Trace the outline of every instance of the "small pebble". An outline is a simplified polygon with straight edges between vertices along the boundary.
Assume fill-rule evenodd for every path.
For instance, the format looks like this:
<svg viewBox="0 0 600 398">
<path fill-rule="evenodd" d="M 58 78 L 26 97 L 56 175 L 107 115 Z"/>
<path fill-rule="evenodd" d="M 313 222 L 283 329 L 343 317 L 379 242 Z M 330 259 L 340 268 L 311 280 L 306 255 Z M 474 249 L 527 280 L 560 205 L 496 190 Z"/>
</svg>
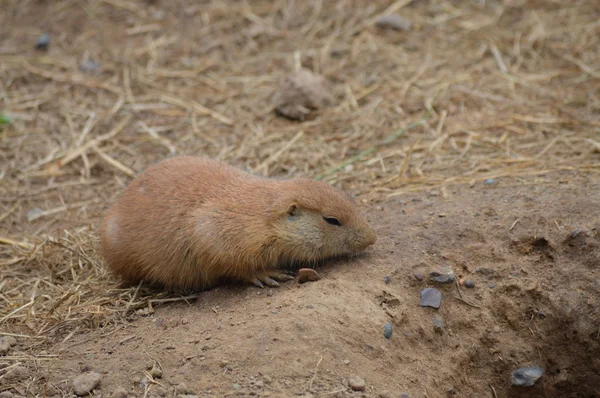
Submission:
<svg viewBox="0 0 600 398">
<path fill-rule="evenodd" d="M 409 394 L 405 392 L 406 393 L 402 393 L 400 397 L 403 398 L 409 398 Z"/>
<path fill-rule="evenodd" d="M 412 23 L 403 17 L 397 14 L 389 14 L 391 15 L 386 15 L 382 17 L 376 22 L 376 26 L 382 28 L 389 28 L 394 30 L 403 31 L 407 31 L 412 29 Z"/>
<path fill-rule="evenodd" d="M 471 280 L 465 280 L 464 285 L 467 288 L 474 288 L 475 286 L 474 282 Z"/>
<path fill-rule="evenodd" d="M 38 37 L 38 38 L 35 45 L 35 48 L 39 50 L 47 50 L 50 44 L 50 35 L 46 33 L 45 33 Z"/>
<path fill-rule="evenodd" d="M 581 228 L 576 228 L 570 234 L 570 236 L 571 238 L 575 238 L 583 232 L 583 229 Z"/>
<path fill-rule="evenodd" d="M 241 385 L 237 383 L 233 383 L 232 386 L 233 389 L 235 390 L 239 390 L 241 389 Z"/>
<path fill-rule="evenodd" d="M 384 330 L 383 334 L 386 339 L 390 339 L 392 335 L 392 324 L 389 323 L 384 325 Z"/>
<path fill-rule="evenodd" d="M 99 72 L 102 68 L 101 64 L 91 59 L 81 60 L 79 67 L 81 71 L 86 72 L 95 73 Z"/>
<path fill-rule="evenodd" d="M 444 330 L 444 322 L 442 317 L 438 315 L 437 315 L 433 318 L 433 322 L 434 330 L 436 333 L 442 334 Z"/>
<path fill-rule="evenodd" d="M 391 278 L 390 276 L 386 276 L 384 279 L 384 283 L 387 284 L 389 284 L 391 282 Z"/>
<path fill-rule="evenodd" d="M 433 282 L 441 283 L 442 284 L 446 284 L 455 282 L 456 278 L 452 268 L 449 266 L 443 266 L 438 270 L 430 272 L 429 280 Z"/>
<path fill-rule="evenodd" d="M 419 271 L 415 271 L 414 274 L 415 278 L 420 281 L 423 279 L 423 273 Z"/>
<path fill-rule="evenodd" d="M 365 391 L 366 385 L 365 381 L 361 378 L 357 376 L 351 376 L 348 380 L 348 384 L 351 389 L 355 391 Z"/>
<path fill-rule="evenodd" d="M 176 390 L 177 394 L 193 394 L 193 392 L 184 382 L 180 383 L 176 386 Z"/>
<path fill-rule="evenodd" d="M 350 360 L 345 360 L 343 361 L 345 365 L 349 365 L 350 364 Z"/>
<path fill-rule="evenodd" d="M 493 269 L 485 267 L 477 267 L 475 270 L 475 272 L 479 273 L 484 275 L 493 276 L 495 272 L 494 271 Z"/>
<path fill-rule="evenodd" d="M 223 368 L 227 367 L 229 363 L 229 361 L 227 360 L 222 360 L 219 364 L 220 367 Z"/>
<path fill-rule="evenodd" d="M 95 388 L 100 384 L 102 377 L 100 373 L 94 372 L 87 372 L 79 375 L 73 380 L 73 392 L 78 396 L 84 396 L 88 394 Z"/>
<path fill-rule="evenodd" d="M 496 284 L 494 283 L 489 283 L 489 285 L 488 285 L 490 289 L 491 289 L 495 288 Z"/>
<path fill-rule="evenodd" d="M 533 386 L 536 382 L 544 373 L 544 369 L 540 367 L 524 367 L 518 369 L 513 372 L 512 377 L 512 385 L 514 386 L 529 387 Z"/>
<path fill-rule="evenodd" d="M 426 288 L 421 291 L 420 298 L 420 306 L 425 307 L 439 308 L 441 304 L 442 298 L 442 293 L 436 289 L 432 288 Z"/>
<path fill-rule="evenodd" d="M 35 209 L 32 209 L 27 212 L 27 218 L 29 222 L 36 220 L 44 214 L 43 210 L 42 210 L 38 208 L 33 208 Z"/>
<path fill-rule="evenodd" d="M 320 280 L 320 277 L 318 273 L 314 270 L 310 268 L 303 268 L 298 271 L 299 281 L 299 283 L 311 282 Z"/>
<path fill-rule="evenodd" d="M 161 369 L 158 367 L 153 367 L 151 371 L 150 370 L 150 375 L 154 378 L 162 378 L 163 374 L 162 369 Z"/>
<path fill-rule="evenodd" d="M 483 183 L 485 184 L 483 185 L 492 185 L 496 183 L 495 179 L 491 178 L 490 179 L 486 179 Z"/>
<path fill-rule="evenodd" d="M 255 384 L 255 386 L 259 388 L 263 388 L 264 386 L 264 382 L 262 380 L 258 380 Z"/>
</svg>

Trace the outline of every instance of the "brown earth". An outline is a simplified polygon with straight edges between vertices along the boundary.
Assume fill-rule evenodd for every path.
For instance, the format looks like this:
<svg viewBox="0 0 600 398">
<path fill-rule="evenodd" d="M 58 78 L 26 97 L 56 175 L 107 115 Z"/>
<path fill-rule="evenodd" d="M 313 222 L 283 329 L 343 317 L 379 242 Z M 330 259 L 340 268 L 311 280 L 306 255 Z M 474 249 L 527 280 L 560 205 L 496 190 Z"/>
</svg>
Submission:
<svg viewBox="0 0 600 398">
<path fill-rule="evenodd" d="M 0 128 L 0 396 L 73 396 L 72 379 L 90 370 L 102 375 L 91 396 L 142 396 L 402 397 L 600 397 L 600 71 L 600 5 L 595 1 L 374 1 L 307 2 L 269 1 L 13 1 L 0 10 L 0 101 L 13 122 Z M 185 297 L 141 287 L 123 287 L 108 274 L 97 251 L 97 227 L 102 214 L 135 173 L 172 154 L 200 154 L 218 158 L 262 175 L 320 177 L 354 194 L 380 239 L 364 256 L 327 263 L 318 268 L 322 280 L 299 285 L 295 280 L 275 289 L 228 285 Z M 322 110 L 293 106 L 302 122 L 286 120 L 275 113 L 274 97 L 283 78 L 302 66 L 326 78 L 335 99 Z M 511 388 L 511 371 L 523 366 L 542 366 L 546 372 L 533 387 Z M 396 11 L 413 24 L 409 31 L 377 28 L 378 17 Z M 440 310 L 419 307 L 419 293 L 432 286 L 444 294 Z M 441 285 L 427 280 L 430 272 L 451 266 L 460 283 Z M 34 50 L 35 39 L 45 31 L 52 35 L 48 51 Z M 351 390 L 349 379 L 362 378 L 365 392 Z M 80 66 L 91 58 L 101 66 L 95 73 Z M 383 336 L 386 323 L 394 325 L 390 340 Z"/>
<path fill-rule="evenodd" d="M 121 387 L 137 397 L 146 391 L 141 381 L 156 363 L 163 375 L 147 386 L 149 397 L 165 388 L 170 396 L 181 382 L 197 396 L 356 396 L 347 387 L 347 379 L 356 374 L 367 382 L 364 397 L 397 396 L 406 391 L 410 397 L 466 396 L 593 397 L 600 393 L 599 299 L 600 295 L 600 179 L 565 173 L 534 180 L 505 179 L 492 186 L 457 187 L 444 199 L 436 192 L 398 196 L 370 206 L 366 213 L 381 239 L 363 258 L 336 261 L 319 268 L 322 280 L 301 285 L 290 281 L 278 289 L 225 286 L 203 293 L 186 303 L 161 305 L 151 316 L 140 310 L 126 323 L 114 330 L 79 333 L 67 342 L 54 345 L 46 352 L 58 355 L 56 361 L 40 362 L 35 374 L 48 384 L 68 391 L 71 381 L 83 368 L 102 372 L 101 392 L 107 395 Z M 542 366 L 547 371 L 535 388 L 510 388 L 510 374 L 515 368 L 531 365 Z M 450 265 L 460 280 L 469 279 L 476 283 L 473 289 L 427 282 L 428 271 Z M 434 285 L 444 293 L 440 310 L 418 306 L 420 290 Z M 393 324 L 393 336 L 388 340 L 383 337 L 383 325 Z M 444 322 L 441 328 L 433 327 L 436 316 Z M 420 272 L 426 277 L 421 282 L 414 276 Z"/>
</svg>

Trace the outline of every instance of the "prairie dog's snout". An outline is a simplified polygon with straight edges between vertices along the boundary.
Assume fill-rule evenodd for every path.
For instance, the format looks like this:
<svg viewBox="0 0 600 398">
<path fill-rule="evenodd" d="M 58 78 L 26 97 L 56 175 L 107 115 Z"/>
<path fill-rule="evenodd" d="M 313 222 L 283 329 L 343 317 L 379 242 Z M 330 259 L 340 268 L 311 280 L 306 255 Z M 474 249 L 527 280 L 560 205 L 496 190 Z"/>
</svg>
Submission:
<svg viewBox="0 0 600 398">
<path fill-rule="evenodd" d="M 146 281 L 173 288 L 207 288 L 223 278 L 231 278 L 262 285 L 261 281 L 270 285 L 277 285 L 273 279 L 283 280 L 288 279 L 277 268 L 280 264 L 289 263 L 301 265 L 341 255 L 359 252 L 376 242 L 376 234 L 359 212 L 351 199 L 343 192 L 324 182 L 306 179 L 278 180 L 256 177 L 218 161 L 193 157 L 174 157 L 156 164 L 134 179 L 105 217 L 101 229 L 103 253 L 107 264 L 112 270 L 130 282 Z"/>
</svg>

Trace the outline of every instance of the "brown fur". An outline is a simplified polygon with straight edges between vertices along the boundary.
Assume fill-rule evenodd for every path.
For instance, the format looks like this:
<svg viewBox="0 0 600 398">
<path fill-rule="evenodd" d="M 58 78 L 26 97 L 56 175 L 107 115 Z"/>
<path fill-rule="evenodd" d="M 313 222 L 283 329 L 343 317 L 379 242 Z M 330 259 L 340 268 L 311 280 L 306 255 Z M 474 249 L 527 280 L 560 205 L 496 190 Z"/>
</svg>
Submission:
<svg viewBox="0 0 600 398">
<path fill-rule="evenodd" d="M 133 180 L 104 218 L 101 229 L 103 254 L 107 265 L 124 279 L 133 283 L 143 280 L 172 288 L 208 288 L 224 277 L 250 282 L 256 274 L 287 264 L 313 263 L 319 260 L 360 251 L 376 241 L 375 233 L 359 213 L 349 196 L 326 183 L 307 179 L 279 180 L 256 177 L 218 161 L 194 157 L 174 157 L 155 164 Z M 331 225 L 324 221 L 323 216 L 337 218 L 343 226 Z"/>
</svg>

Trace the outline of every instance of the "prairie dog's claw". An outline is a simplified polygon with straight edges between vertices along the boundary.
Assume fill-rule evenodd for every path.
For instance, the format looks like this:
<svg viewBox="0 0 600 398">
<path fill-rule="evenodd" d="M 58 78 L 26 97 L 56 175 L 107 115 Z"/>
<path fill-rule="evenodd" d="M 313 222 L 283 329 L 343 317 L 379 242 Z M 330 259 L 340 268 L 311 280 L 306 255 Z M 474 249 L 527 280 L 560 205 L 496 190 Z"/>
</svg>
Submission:
<svg viewBox="0 0 600 398">
<path fill-rule="evenodd" d="M 267 286 L 272 287 L 279 287 L 279 283 L 268 276 L 263 276 L 261 279 Z"/>
<path fill-rule="evenodd" d="M 264 286 L 262 282 L 256 277 L 252 277 L 254 278 L 251 278 L 250 282 L 256 286 L 260 288 L 264 288 Z"/>
<path fill-rule="evenodd" d="M 285 270 L 280 270 L 280 272 L 285 274 L 289 276 L 292 276 L 292 280 L 294 276 L 295 278 L 296 272 L 292 270 L 287 270 L 287 269 Z"/>
<path fill-rule="evenodd" d="M 275 270 L 265 270 L 255 274 L 250 278 L 250 282 L 258 287 L 263 288 L 265 284 L 270 287 L 278 287 L 280 286 L 278 282 L 284 282 L 295 278 L 288 273 L 291 271 Z"/>
</svg>

